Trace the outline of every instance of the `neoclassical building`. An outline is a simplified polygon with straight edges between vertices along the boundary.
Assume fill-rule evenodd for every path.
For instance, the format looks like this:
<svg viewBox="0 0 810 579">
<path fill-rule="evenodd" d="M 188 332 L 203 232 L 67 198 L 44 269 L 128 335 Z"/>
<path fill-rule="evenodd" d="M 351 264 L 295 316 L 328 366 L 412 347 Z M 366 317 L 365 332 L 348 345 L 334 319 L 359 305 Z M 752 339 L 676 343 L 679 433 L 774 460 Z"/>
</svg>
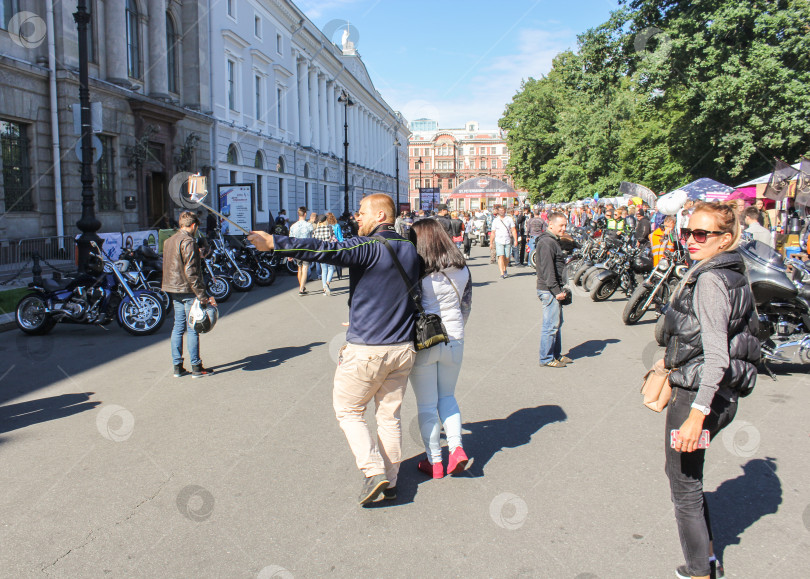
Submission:
<svg viewBox="0 0 810 579">
<path fill-rule="evenodd" d="M 499 129 L 481 131 L 478 122 L 468 121 L 463 128 L 441 129 L 436 121 L 428 119 L 418 119 L 410 123 L 412 134 L 409 144 L 409 195 L 413 209 L 419 208 L 419 188 L 439 188 L 442 201 L 446 201 L 455 188 L 465 181 L 476 177 L 497 179 L 514 188 L 512 177 L 506 171 L 509 160 L 509 152 L 503 132 Z M 491 207 L 495 200 L 482 197 L 474 209 Z M 449 203 L 453 208 L 470 210 L 469 203 L 465 206 L 461 200 L 450 199 Z"/>
<path fill-rule="evenodd" d="M 340 47 L 310 22 L 293 3 L 282 0 L 223 1 L 212 5 L 215 26 L 212 40 L 213 115 L 216 119 L 214 171 L 217 183 L 253 183 L 255 188 L 254 222 L 262 226 L 283 207 L 291 217 L 299 205 L 318 212 L 333 211 L 337 216 L 344 212 L 344 120 L 348 123 L 349 210 L 356 211 L 363 196 L 377 192 L 397 197 L 397 161 L 399 157 L 401 202 L 407 203 L 407 144 L 409 133 L 406 121 L 384 101 L 373 85 L 350 36 L 344 31 Z M 348 95 L 349 102 L 339 102 L 341 95 Z"/>
<path fill-rule="evenodd" d="M 343 212 L 343 115 L 348 112 L 350 209 L 355 210 L 363 196 L 375 192 L 397 195 L 396 173 L 399 160 L 401 201 L 407 202 L 407 122 L 385 102 L 375 89 L 350 37 L 337 46 L 288 0 L 222 0 L 210 3 L 197 0 L 86 0 L 91 12 L 89 54 L 90 98 L 100 115 L 94 122 L 98 159 L 94 161 L 96 212 L 105 233 L 156 228 L 178 212 L 168 193 L 168 184 L 178 172 L 200 172 L 208 176 L 214 193 L 218 183 L 252 183 L 255 187 L 253 224 L 261 227 L 283 207 L 292 215 L 296 206 L 305 205 L 315 211 Z M 75 150 L 79 137 L 72 110 L 78 102 L 78 35 L 73 16 L 77 0 L 0 0 L 0 240 L 77 234 L 76 222 L 81 214 L 80 164 Z M 337 101 L 345 92 L 352 107 Z"/>
<path fill-rule="evenodd" d="M 208 22 L 201 2 L 182 0 L 86 0 L 90 10 L 89 50 L 90 98 L 101 117 L 94 122 L 98 160 L 94 164 L 96 211 L 104 232 L 131 231 L 155 227 L 175 208 L 167 193 L 167 183 L 180 170 L 209 171 L 211 163 L 209 145 L 213 128 L 209 71 Z M 3 0 L 0 15 L 0 163 L 0 239 L 78 234 L 75 224 L 81 214 L 80 165 L 76 150 L 80 130 L 74 124 L 73 106 L 78 104 L 78 35 L 73 16 L 77 1 L 29 0 Z"/>
</svg>

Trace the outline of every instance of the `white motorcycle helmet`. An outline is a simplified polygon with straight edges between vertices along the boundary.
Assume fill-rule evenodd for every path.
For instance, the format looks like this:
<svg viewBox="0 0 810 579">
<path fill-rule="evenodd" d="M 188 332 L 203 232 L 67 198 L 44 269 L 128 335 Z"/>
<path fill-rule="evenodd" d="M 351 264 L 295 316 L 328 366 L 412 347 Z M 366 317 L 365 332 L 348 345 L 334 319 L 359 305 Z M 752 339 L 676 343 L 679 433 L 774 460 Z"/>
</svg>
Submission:
<svg viewBox="0 0 810 579">
<path fill-rule="evenodd" d="M 218 308 L 210 304 L 203 307 L 197 300 L 195 303 L 190 310 L 188 318 L 189 326 L 193 328 L 197 333 L 206 333 L 211 331 L 214 327 L 218 319 Z"/>
</svg>

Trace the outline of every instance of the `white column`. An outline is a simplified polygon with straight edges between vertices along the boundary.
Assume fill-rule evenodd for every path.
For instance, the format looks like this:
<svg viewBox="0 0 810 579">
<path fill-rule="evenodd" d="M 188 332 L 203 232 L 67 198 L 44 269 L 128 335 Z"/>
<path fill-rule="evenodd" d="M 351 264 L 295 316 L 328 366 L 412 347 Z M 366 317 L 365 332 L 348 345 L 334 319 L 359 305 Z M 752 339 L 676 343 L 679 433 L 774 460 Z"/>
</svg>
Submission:
<svg viewBox="0 0 810 579">
<path fill-rule="evenodd" d="M 320 150 L 324 153 L 328 153 L 329 132 L 328 131 L 328 113 L 327 102 L 326 77 L 323 73 L 318 77 L 319 97 L 319 107 L 320 135 Z"/>
<path fill-rule="evenodd" d="M 297 103 L 299 114 L 299 143 L 303 146 L 310 146 L 310 138 L 311 132 L 309 114 L 309 77 L 307 64 L 306 60 L 303 59 L 298 62 L 298 103 Z"/>
<path fill-rule="evenodd" d="M 311 127 L 311 136 L 310 145 L 314 148 L 318 148 L 319 144 L 319 135 L 318 100 L 318 71 L 314 66 L 310 66 L 309 73 L 309 115 Z"/>
<path fill-rule="evenodd" d="M 369 150 L 370 120 L 369 114 L 367 110 L 363 110 L 363 125 L 364 131 L 363 136 L 364 166 L 369 168 L 370 164 L 369 159 L 370 159 Z"/>
<path fill-rule="evenodd" d="M 285 99 L 285 106 L 280 102 L 276 103 L 278 107 L 282 107 L 282 113 L 285 113 L 287 117 L 287 128 L 292 134 L 292 140 L 295 142 L 300 142 L 299 121 L 299 114 L 297 106 L 298 100 L 298 81 L 290 83 L 287 89 L 282 90 L 282 98 Z"/>
<path fill-rule="evenodd" d="M 104 47 L 106 54 L 107 81 L 117 83 L 128 83 L 126 32 L 125 7 L 124 2 L 106 2 L 105 7 L 105 36 Z"/>
<path fill-rule="evenodd" d="M 149 0 L 148 4 L 149 18 L 148 31 L 149 63 L 148 67 L 149 85 L 149 96 L 168 98 L 168 77 L 166 23 L 166 9 L 165 0 Z"/>
<path fill-rule="evenodd" d="M 333 81 L 328 81 L 326 84 L 326 95 L 325 95 L 327 115 L 327 137 L 328 145 L 326 153 L 334 154 L 334 111 L 332 98 L 333 94 Z"/>
</svg>

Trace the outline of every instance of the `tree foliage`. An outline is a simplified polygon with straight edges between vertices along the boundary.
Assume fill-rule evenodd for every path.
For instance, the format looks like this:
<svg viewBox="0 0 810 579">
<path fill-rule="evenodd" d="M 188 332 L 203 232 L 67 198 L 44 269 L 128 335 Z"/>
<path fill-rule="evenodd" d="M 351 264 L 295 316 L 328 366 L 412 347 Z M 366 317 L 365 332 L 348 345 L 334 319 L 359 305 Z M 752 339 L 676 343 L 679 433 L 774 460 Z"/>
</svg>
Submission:
<svg viewBox="0 0 810 579">
<path fill-rule="evenodd" d="M 810 150 L 810 0 L 625 0 L 607 22 L 578 36 L 577 50 L 558 54 L 548 75 L 524 81 L 498 124 L 506 131 L 511 154 L 509 170 L 518 185 L 527 189 L 533 197 L 561 201 L 616 193 L 620 180 L 639 182 L 657 191 L 668 190 L 699 177 L 710 177 L 729 184 L 770 171 L 774 156 L 793 161 Z"/>
</svg>

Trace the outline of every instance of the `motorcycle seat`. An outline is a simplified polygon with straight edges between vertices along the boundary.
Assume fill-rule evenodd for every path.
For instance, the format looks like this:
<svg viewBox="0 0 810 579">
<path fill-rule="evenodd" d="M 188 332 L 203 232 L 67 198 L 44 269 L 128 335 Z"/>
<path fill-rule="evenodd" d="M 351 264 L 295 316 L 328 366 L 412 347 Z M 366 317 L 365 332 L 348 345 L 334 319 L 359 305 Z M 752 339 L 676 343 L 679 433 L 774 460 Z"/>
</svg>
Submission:
<svg viewBox="0 0 810 579">
<path fill-rule="evenodd" d="M 73 280 L 69 279 L 56 280 L 49 278 L 44 278 L 43 281 L 42 287 L 46 290 L 51 292 L 61 290 L 66 288 Z"/>
</svg>

